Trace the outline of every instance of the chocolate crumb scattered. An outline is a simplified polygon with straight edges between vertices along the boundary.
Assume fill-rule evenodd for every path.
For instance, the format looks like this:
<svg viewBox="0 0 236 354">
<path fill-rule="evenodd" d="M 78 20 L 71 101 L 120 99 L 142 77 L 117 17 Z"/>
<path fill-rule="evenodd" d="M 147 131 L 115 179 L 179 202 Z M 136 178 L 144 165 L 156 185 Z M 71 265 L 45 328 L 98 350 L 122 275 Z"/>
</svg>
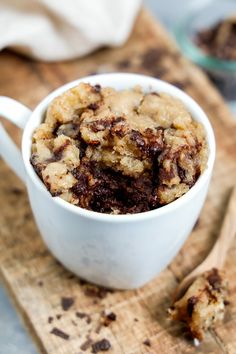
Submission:
<svg viewBox="0 0 236 354">
<path fill-rule="evenodd" d="M 93 342 L 89 337 L 80 347 L 81 350 L 86 351 L 90 346 L 91 348 L 91 346 Z"/>
<path fill-rule="evenodd" d="M 77 323 L 73 320 L 71 320 L 71 323 L 75 326 L 77 326 Z"/>
<path fill-rule="evenodd" d="M 224 300 L 224 305 L 226 306 L 230 305 L 230 301 L 226 300 Z"/>
<path fill-rule="evenodd" d="M 116 315 L 114 312 L 106 313 L 103 310 L 102 315 L 102 316 L 101 320 L 103 325 L 105 326 L 109 326 L 111 322 L 116 321 L 117 316 Z"/>
<path fill-rule="evenodd" d="M 56 317 L 59 321 L 60 320 L 62 316 L 61 314 L 57 314 Z"/>
<path fill-rule="evenodd" d="M 54 317 L 50 316 L 48 318 L 48 322 L 50 325 L 53 321 L 53 318 Z"/>
<path fill-rule="evenodd" d="M 82 319 L 88 316 L 86 313 L 80 312 L 76 312 L 76 317 L 80 318 L 81 319 Z"/>
<path fill-rule="evenodd" d="M 136 322 L 140 321 L 136 318 L 134 318 L 134 321 Z"/>
<path fill-rule="evenodd" d="M 75 316 L 81 319 L 86 318 L 87 325 L 88 323 L 89 325 L 92 321 L 91 316 L 89 314 L 81 312 L 76 312 L 75 314 L 77 315 Z"/>
<path fill-rule="evenodd" d="M 44 283 L 42 282 L 44 281 L 39 281 L 38 284 L 38 286 L 42 287 Z"/>
<path fill-rule="evenodd" d="M 63 331 L 56 327 L 54 327 L 50 333 L 55 335 L 65 340 L 68 340 L 69 339 L 69 335 Z"/>
<path fill-rule="evenodd" d="M 105 316 L 110 320 L 113 321 L 115 321 L 117 317 L 115 313 L 113 312 L 110 313 Z"/>
<path fill-rule="evenodd" d="M 92 344 L 92 353 L 96 353 L 95 354 L 102 351 L 108 351 L 111 347 L 111 346 L 110 342 L 106 339 L 105 338 Z"/>
<path fill-rule="evenodd" d="M 142 343 L 145 345 L 149 347 L 151 347 L 151 341 L 148 339 L 147 339 Z"/>
<path fill-rule="evenodd" d="M 68 311 L 70 307 L 74 304 L 74 299 L 71 297 L 62 297 L 61 300 L 61 304 L 62 308 L 64 311 Z"/>
<path fill-rule="evenodd" d="M 100 299 L 104 299 L 107 295 L 107 294 L 112 292 L 112 290 L 102 287 L 100 287 L 90 284 L 87 283 L 84 287 L 84 294 L 87 296 L 92 297 L 96 297 Z"/>
</svg>

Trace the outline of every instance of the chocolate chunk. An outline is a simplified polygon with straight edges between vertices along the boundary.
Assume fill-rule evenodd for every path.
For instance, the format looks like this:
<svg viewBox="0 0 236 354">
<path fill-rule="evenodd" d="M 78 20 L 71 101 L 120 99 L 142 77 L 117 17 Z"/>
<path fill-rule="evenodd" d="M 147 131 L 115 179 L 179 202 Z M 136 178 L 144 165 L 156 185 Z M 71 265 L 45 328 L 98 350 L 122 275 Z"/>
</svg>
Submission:
<svg viewBox="0 0 236 354">
<path fill-rule="evenodd" d="M 88 324 L 90 324 L 92 320 L 90 315 L 86 313 L 80 312 L 77 311 L 76 313 L 76 317 L 77 317 L 81 319 L 86 318 L 87 325 Z"/>
<path fill-rule="evenodd" d="M 70 307 L 74 304 L 74 298 L 70 297 L 62 297 L 61 300 L 61 304 L 62 308 L 64 311 L 68 311 Z"/>
<path fill-rule="evenodd" d="M 142 343 L 145 345 L 149 347 L 151 347 L 151 341 L 148 339 L 147 339 Z"/>
<path fill-rule="evenodd" d="M 95 354 L 102 351 L 108 351 L 111 347 L 111 346 L 110 342 L 106 339 L 105 338 L 92 344 L 92 353 L 96 353 Z"/>
<path fill-rule="evenodd" d="M 117 316 L 116 315 L 114 312 L 106 313 L 103 310 L 102 315 L 102 316 L 101 320 L 103 325 L 105 326 L 109 326 L 111 322 L 116 321 Z"/>
<path fill-rule="evenodd" d="M 194 309 L 195 306 L 198 301 L 198 298 L 194 296 L 190 297 L 187 301 L 187 313 L 189 317 L 193 317 L 192 316 Z"/>
<path fill-rule="evenodd" d="M 56 327 L 54 327 L 50 333 L 55 335 L 65 340 L 68 340 L 70 336 L 68 334 Z"/>
<path fill-rule="evenodd" d="M 88 316 L 86 313 L 80 312 L 76 312 L 76 316 L 81 319 L 82 319 Z"/>
<path fill-rule="evenodd" d="M 50 325 L 53 321 L 53 317 L 49 316 L 48 318 L 48 322 Z"/>
<path fill-rule="evenodd" d="M 117 317 L 115 313 L 113 312 L 111 312 L 106 315 L 106 316 L 109 320 L 114 321 L 115 321 Z"/>
</svg>

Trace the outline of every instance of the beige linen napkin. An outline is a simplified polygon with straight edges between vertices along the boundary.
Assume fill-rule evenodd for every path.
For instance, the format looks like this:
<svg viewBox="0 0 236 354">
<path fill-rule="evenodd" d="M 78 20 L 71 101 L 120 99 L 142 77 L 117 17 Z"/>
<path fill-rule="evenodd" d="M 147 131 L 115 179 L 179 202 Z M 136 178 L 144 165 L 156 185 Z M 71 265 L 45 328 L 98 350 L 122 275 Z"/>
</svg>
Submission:
<svg viewBox="0 0 236 354">
<path fill-rule="evenodd" d="M 47 61 L 66 60 L 85 55 L 86 54 L 101 46 L 107 45 L 116 46 L 123 44 L 129 35 L 136 15 L 141 4 L 141 0 L 0 0 L 0 50 L 7 47 L 35 58 Z"/>
</svg>

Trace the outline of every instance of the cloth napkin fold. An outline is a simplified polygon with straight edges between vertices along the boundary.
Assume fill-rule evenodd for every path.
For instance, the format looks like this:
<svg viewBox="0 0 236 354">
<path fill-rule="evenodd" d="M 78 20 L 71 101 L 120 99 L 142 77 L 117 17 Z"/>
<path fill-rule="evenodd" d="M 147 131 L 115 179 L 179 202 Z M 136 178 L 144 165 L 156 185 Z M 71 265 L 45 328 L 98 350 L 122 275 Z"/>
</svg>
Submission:
<svg viewBox="0 0 236 354">
<path fill-rule="evenodd" d="M 66 60 L 85 55 L 90 52 L 102 46 L 118 46 L 123 44 L 128 37 L 132 28 L 133 23 L 141 4 L 141 0 L 0 0 L 0 50 L 7 47 L 19 52 L 40 60 L 49 61 Z"/>
</svg>

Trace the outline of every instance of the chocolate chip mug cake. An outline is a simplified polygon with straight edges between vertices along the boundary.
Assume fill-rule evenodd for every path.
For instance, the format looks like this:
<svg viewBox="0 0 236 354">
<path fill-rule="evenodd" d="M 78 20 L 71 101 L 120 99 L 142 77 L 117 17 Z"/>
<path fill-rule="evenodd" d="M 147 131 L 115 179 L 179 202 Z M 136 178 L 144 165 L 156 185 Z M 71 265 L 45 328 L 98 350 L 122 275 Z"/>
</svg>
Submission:
<svg viewBox="0 0 236 354">
<path fill-rule="evenodd" d="M 87 83 L 81 83 L 77 86 L 68 90 L 53 100 L 47 110 L 45 120 L 35 131 L 33 135 L 31 162 L 36 172 L 42 180 L 52 196 L 59 196 L 68 202 L 80 207 L 97 212 L 113 214 L 130 214 L 144 212 L 158 208 L 171 202 L 183 195 L 192 187 L 206 167 L 208 152 L 205 133 L 203 126 L 194 120 L 181 101 L 172 97 L 167 94 L 154 92 L 144 93 L 140 87 L 119 91 L 109 87 L 93 86 Z"/>
</svg>

